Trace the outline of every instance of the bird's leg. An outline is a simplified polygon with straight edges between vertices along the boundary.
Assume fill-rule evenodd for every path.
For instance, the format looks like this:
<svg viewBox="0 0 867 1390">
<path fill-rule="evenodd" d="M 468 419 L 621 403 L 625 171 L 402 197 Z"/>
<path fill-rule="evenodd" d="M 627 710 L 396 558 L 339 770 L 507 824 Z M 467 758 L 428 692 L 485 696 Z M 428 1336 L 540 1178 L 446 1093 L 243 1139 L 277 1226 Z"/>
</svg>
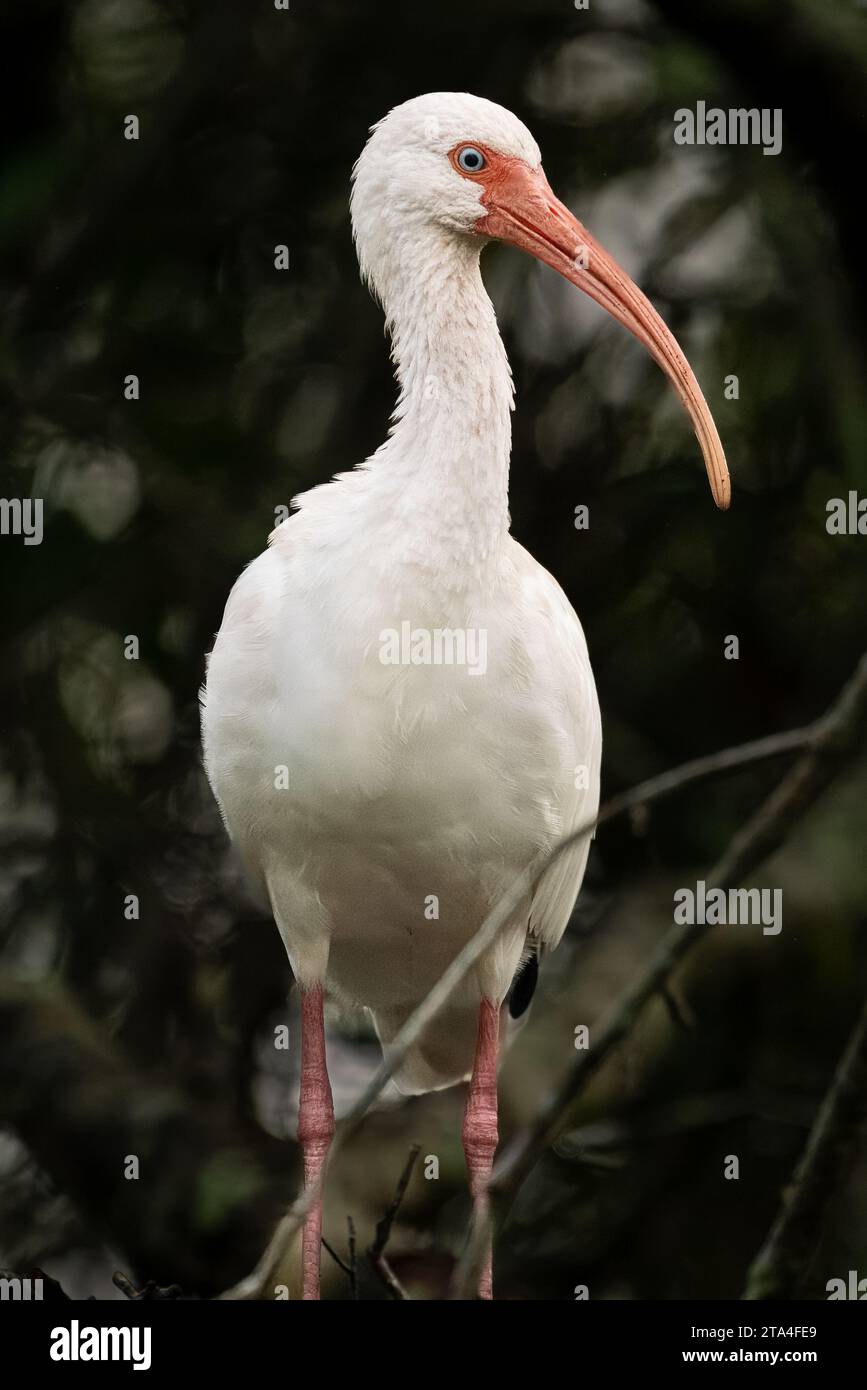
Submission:
<svg viewBox="0 0 867 1390">
<path fill-rule="evenodd" d="M 319 1183 L 334 1131 L 333 1102 L 326 1061 L 324 1026 L 324 997 L 322 985 L 301 989 L 301 1072 L 298 1135 L 303 1150 L 305 1191 Z M 323 1200 L 321 1190 L 307 1212 L 304 1223 L 302 1252 L 303 1300 L 318 1300 L 320 1295 L 320 1253 Z"/>
<path fill-rule="evenodd" d="M 486 1219 L 488 1214 L 488 1185 L 498 1140 L 497 1117 L 497 1068 L 499 1029 L 499 1007 L 493 1001 L 483 998 L 480 1006 L 478 1034 L 473 1069 L 466 1102 L 462 1131 L 463 1144 L 476 1220 Z M 482 1299 L 492 1299 L 492 1252 L 489 1236 L 479 1281 L 478 1297 Z"/>
</svg>

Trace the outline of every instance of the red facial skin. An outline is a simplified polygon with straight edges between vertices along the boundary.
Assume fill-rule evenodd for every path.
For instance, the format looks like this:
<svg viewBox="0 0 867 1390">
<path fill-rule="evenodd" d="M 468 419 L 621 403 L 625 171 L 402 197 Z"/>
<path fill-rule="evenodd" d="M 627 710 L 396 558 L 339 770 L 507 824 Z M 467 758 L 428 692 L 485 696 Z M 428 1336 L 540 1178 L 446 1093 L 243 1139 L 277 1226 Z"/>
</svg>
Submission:
<svg viewBox="0 0 867 1390">
<path fill-rule="evenodd" d="M 508 242 L 544 262 L 600 304 L 641 342 L 668 377 L 691 420 L 701 447 L 714 501 L 719 508 L 727 509 L 731 499 L 730 479 L 724 453 L 711 413 L 691 368 L 673 335 L 640 289 L 563 204 L 555 196 L 542 169 L 533 169 L 518 157 L 502 155 L 479 142 L 460 142 L 448 154 L 458 175 L 482 187 L 481 203 L 485 211 L 473 228 L 481 236 Z M 456 161 L 461 150 L 468 147 L 481 151 L 486 165 L 478 172 L 465 172 Z"/>
</svg>

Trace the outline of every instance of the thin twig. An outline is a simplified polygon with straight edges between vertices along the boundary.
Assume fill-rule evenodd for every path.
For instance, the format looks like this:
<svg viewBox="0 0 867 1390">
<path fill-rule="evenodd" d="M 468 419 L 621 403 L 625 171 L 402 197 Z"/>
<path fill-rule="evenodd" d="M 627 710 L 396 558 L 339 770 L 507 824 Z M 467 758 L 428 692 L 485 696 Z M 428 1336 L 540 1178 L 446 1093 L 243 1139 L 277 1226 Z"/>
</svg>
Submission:
<svg viewBox="0 0 867 1390">
<path fill-rule="evenodd" d="M 468 1235 L 464 1249 L 452 1275 L 450 1294 L 450 1300 L 465 1300 L 474 1298 L 487 1256 L 492 1227 L 492 1220 L 489 1212 L 480 1218 L 474 1203 L 473 1215 L 470 1221 Z"/>
<path fill-rule="evenodd" d="M 601 825 L 624 812 L 632 811 L 661 799 L 688 785 L 727 771 L 739 770 L 755 763 L 804 750 L 817 738 L 818 724 L 772 735 L 692 760 L 664 773 L 649 779 L 608 800 L 599 812 L 596 824 Z"/>
<path fill-rule="evenodd" d="M 685 1031 L 692 1031 L 696 1025 L 695 1015 L 688 1003 L 670 980 L 669 981 L 661 987 L 660 994 L 669 1012 L 672 1021 L 680 1028 Z"/>
<path fill-rule="evenodd" d="M 112 1282 L 130 1301 L 172 1301 L 180 1298 L 182 1293 L 181 1287 L 176 1284 L 165 1286 L 160 1286 L 153 1280 L 148 1280 L 142 1288 L 138 1289 L 128 1277 L 121 1271 L 115 1271 L 112 1277 Z"/>
<path fill-rule="evenodd" d="M 400 1300 L 408 1300 L 410 1296 L 406 1292 L 394 1272 L 385 1254 L 385 1250 L 412 1174 L 420 1149 L 420 1144 L 414 1144 L 411 1149 L 391 1202 L 381 1220 L 377 1223 L 374 1240 L 367 1252 L 367 1257 L 372 1269 L 382 1281 L 393 1298 Z"/>
<path fill-rule="evenodd" d="M 351 1279 L 352 1271 L 351 1266 L 340 1257 L 328 1241 L 323 1237 L 321 1237 L 321 1243 L 336 1265 Z"/>
<path fill-rule="evenodd" d="M 358 1300 L 359 1296 L 357 1261 L 357 1244 L 355 1227 L 352 1215 L 347 1215 L 349 1266 L 350 1288 L 350 1295 L 353 1300 Z"/>
<path fill-rule="evenodd" d="M 827 1208 L 842 1187 L 859 1132 L 867 1116 L 867 1006 L 866 1002 L 813 1125 L 805 1149 L 788 1188 L 784 1191 L 779 1212 L 769 1234 L 748 1272 L 744 1300 L 795 1299 Z"/>
</svg>

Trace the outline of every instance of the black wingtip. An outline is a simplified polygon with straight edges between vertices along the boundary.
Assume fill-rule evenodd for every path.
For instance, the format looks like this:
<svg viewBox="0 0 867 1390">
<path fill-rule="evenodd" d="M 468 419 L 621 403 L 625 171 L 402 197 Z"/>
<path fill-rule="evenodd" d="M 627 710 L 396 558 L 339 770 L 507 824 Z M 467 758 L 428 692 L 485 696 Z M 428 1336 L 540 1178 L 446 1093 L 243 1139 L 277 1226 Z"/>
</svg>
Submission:
<svg viewBox="0 0 867 1390">
<path fill-rule="evenodd" d="M 518 1019 L 527 1011 L 534 995 L 538 978 L 539 965 L 537 952 L 533 951 L 527 958 L 519 969 L 512 983 L 508 998 L 508 1009 L 511 1019 Z"/>
</svg>

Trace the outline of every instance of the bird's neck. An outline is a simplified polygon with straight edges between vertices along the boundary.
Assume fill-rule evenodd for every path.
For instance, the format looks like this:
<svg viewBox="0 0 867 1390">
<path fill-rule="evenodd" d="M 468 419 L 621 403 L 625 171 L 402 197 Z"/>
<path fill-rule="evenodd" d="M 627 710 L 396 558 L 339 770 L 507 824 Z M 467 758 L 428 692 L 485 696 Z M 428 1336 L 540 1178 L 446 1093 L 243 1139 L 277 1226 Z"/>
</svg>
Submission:
<svg viewBox="0 0 867 1390">
<path fill-rule="evenodd" d="M 414 242 L 413 252 L 380 290 L 391 336 L 399 393 L 390 437 L 367 464 L 373 488 L 392 501 L 402 520 L 403 543 L 417 555 L 422 545 L 429 545 L 439 567 L 452 566 L 457 573 L 479 571 L 495 561 L 509 529 L 508 487 L 513 391 L 511 375 L 492 305 L 481 280 L 478 241 L 441 232 L 426 247 Z"/>
</svg>

